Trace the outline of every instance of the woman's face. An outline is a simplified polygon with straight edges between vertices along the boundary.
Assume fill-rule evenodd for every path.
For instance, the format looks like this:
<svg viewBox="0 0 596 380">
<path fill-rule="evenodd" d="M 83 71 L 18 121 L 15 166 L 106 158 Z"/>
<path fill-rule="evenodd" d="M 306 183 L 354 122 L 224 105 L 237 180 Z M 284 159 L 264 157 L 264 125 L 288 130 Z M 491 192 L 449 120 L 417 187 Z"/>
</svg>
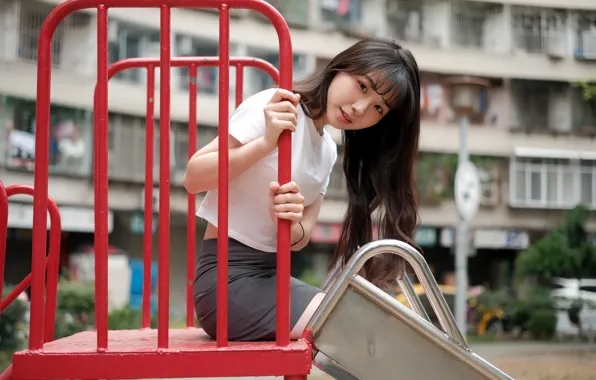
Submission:
<svg viewBox="0 0 596 380">
<path fill-rule="evenodd" d="M 391 109 L 384 98 L 388 99 L 391 94 L 383 96 L 378 94 L 374 89 L 379 79 L 379 75 L 375 73 L 363 75 L 356 75 L 340 72 L 335 75 L 329 87 L 327 97 L 326 123 L 338 129 L 345 130 L 358 130 L 370 127 L 378 123 Z"/>
</svg>

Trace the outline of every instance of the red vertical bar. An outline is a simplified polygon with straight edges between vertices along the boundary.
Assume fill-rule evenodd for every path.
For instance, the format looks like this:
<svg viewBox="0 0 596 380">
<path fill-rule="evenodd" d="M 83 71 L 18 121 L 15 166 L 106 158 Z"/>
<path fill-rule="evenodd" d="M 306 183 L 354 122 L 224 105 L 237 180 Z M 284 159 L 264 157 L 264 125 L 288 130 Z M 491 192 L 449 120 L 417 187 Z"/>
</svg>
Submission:
<svg viewBox="0 0 596 380">
<path fill-rule="evenodd" d="M 97 55 L 98 59 L 97 66 L 97 100 L 96 135 L 97 161 L 95 165 L 95 264 L 95 287 L 97 342 L 98 351 L 107 351 L 108 323 L 107 313 L 108 303 L 108 279 L 107 272 L 108 258 L 107 254 L 108 244 L 107 218 L 108 214 L 108 126 L 107 113 L 108 91 L 108 63 L 107 50 L 108 46 L 107 37 L 108 24 L 107 9 L 104 5 L 98 5 L 97 34 L 98 38 Z"/>
<path fill-rule="evenodd" d="M 34 195 L 33 204 L 34 212 L 33 217 L 31 289 L 29 350 L 40 350 L 43 345 L 43 333 L 44 321 L 43 317 L 44 277 L 47 230 L 47 210 L 49 159 L 50 100 L 51 76 L 51 51 L 52 37 L 59 21 L 55 15 L 53 19 L 46 19 L 41 29 L 38 44 L 37 91 L 36 126 L 35 146 Z"/>
<path fill-rule="evenodd" d="M 150 328 L 151 312 L 151 291 L 152 263 L 153 211 L 153 165 L 154 159 L 153 154 L 154 132 L 155 122 L 154 118 L 155 76 L 155 66 L 151 64 L 147 66 L 147 83 L 146 106 L 146 137 L 145 160 L 145 183 L 144 214 L 144 239 L 143 248 L 144 252 L 143 265 L 143 286 L 142 303 L 143 307 L 142 314 L 142 328 Z"/>
<path fill-rule="evenodd" d="M 276 313 L 277 317 L 276 326 L 276 335 L 277 345 L 282 346 L 289 345 L 290 327 L 290 253 L 291 226 L 289 221 L 278 219 L 277 264 L 277 306 Z M 280 87 L 288 90 L 292 90 L 292 67 L 293 61 L 290 36 L 287 26 L 281 16 L 273 21 L 274 26 L 278 30 L 280 50 Z M 282 185 L 291 181 L 291 135 L 289 131 L 284 131 L 281 135 L 279 141 L 278 182 Z"/>
<path fill-rule="evenodd" d="M 236 103 L 236 107 L 237 109 L 242 102 L 243 98 L 243 74 L 244 66 L 240 63 L 235 66 L 236 68 L 236 99 L 235 97 Z"/>
<path fill-rule="evenodd" d="M 49 342 L 53 340 L 54 336 L 54 325 L 57 303 L 57 293 L 59 270 L 60 249 L 61 237 L 61 223 L 59 210 L 55 202 L 50 199 L 48 203 L 48 209 L 51 225 L 49 241 L 49 252 L 46 266 L 47 274 L 47 286 L 45 314 L 45 325 L 44 342 Z"/>
<path fill-rule="evenodd" d="M 170 222 L 170 63 L 170 8 L 164 4 L 161 8 L 161 30 L 160 42 L 161 46 L 160 63 L 160 151 L 159 222 L 159 248 L 158 311 L 158 348 L 168 348 L 169 310 L 169 266 Z"/>
<path fill-rule="evenodd" d="M 7 233 L 8 217 L 8 197 L 4 185 L 0 179 L 0 300 L 2 299 L 3 291 L 4 272 L 5 268 L 6 248 Z"/>
<path fill-rule="evenodd" d="M 186 291 L 187 301 L 187 327 L 194 327 L 194 313 L 193 290 L 195 261 L 196 241 L 196 194 L 188 194 L 187 231 L 187 287 Z M 190 159 L 195 152 L 197 144 L 197 67 L 194 63 L 189 66 L 189 108 L 188 137 L 188 158 Z"/>
<path fill-rule="evenodd" d="M 218 245 L 217 288 L 217 347 L 225 347 L 228 343 L 228 244 L 228 168 L 229 162 L 228 141 L 229 83 L 229 9 L 227 4 L 221 4 L 219 8 L 220 19 L 219 28 L 219 121 L 219 142 L 218 165 L 219 169 L 218 178 Z"/>
</svg>

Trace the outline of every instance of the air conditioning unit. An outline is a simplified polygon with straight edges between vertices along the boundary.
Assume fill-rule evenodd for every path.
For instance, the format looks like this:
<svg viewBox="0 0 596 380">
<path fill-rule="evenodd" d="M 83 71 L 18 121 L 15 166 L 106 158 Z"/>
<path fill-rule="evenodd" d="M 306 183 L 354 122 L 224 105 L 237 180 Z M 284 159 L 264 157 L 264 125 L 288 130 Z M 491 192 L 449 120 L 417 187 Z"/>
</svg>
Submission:
<svg viewBox="0 0 596 380">
<path fill-rule="evenodd" d="M 499 173 L 499 168 L 496 166 L 491 167 L 493 168 L 487 169 L 478 168 L 479 175 L 481 184 L 481 192 L 480 205 L 484 207 L 494 207 L 498 205 L 499 201 L 499 189 L 498 185 Z"/>
<path fill-rule="evenodd" d="M 546 41 L 545 52 L 550 58 L 560 59 L 564 58 L 566 49 L 565 36 L 563 33 L 556 32 L 551 34 L 546 37 Z"/>
</svg>

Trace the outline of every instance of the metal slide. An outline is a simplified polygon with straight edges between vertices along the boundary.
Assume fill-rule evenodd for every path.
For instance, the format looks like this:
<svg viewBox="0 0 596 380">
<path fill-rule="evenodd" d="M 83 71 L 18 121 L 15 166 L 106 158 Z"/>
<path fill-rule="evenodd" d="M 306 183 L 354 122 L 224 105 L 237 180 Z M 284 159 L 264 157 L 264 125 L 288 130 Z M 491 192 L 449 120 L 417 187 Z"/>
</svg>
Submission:
<svg viewBox="0 0 596 380">
<path fill-rule="evenodd" d="M 420 253 L 406 243 L 395 240 L 378 240 L 361 247 L 353 256 L 342 271 L 336 269 L 330 276 L 324 287 L 327 295 L 309 323 L 314 343 L 315 365 L 337 380 L 389 380 L 393 379 L 424 380 L 500 380 L 512 378 L 471 351 L 457 327 L 455 320 L 426 262 Z M 425 289 L 431 304 L 441 324 L 442 330 L 431 324 L 407 277 L 398 281 L 413 310 L 411 310 L 357 274 L 366 261 L 377 255 L 386 253 L 397 254 L 413 267 L 417 277 Z"/>
</svg>

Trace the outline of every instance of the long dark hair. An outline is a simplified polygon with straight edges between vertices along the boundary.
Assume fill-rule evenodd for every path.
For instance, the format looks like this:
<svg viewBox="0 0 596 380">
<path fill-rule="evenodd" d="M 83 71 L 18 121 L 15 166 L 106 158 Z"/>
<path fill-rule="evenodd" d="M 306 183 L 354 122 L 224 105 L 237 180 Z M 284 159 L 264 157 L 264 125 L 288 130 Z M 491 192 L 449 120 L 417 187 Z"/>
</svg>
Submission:
<svg viewBox="0 0 596 380">
<path fill-rule="evenodd" d="M 296 83 L 294 87 L 295 92 L 300 93 L 303 107 L 308 116 L 315 120 L 325 115 L 328 88 L 336 73 L 343 72 L 354 75 L 363 75 L 375 72 L 381 74 L 375 90 L 389 100 L 392 109 L 374 126 L 356 131 L 348 130 L 343 133 L 344 148 L 343 169 L 347 184 L 348 196 L 348 208 L 343 224 L 341 235 L 332 260 L 332 266 L 339 262 L 343 266 L 358 248 L 373 239 L 373 211 L 378 212 L 377 226 L 380 238 L 388 238 L 401 240 L 419 249 L 414 243 L 413 238 L 418 218 L 418 195 L 413 172 L 415 159 L 418 152 L 420 127 L 420 83 L 418 66 L 412 54 L 394 41 L 376 38 L 362 40 L 340 53 L 321 71 Z M 404 270 L 403 260 L 395 255 L 380 255 L 366 263 L 361 274 L 370 281 L 379 285 L 395 280 Z"/>
</svg>

